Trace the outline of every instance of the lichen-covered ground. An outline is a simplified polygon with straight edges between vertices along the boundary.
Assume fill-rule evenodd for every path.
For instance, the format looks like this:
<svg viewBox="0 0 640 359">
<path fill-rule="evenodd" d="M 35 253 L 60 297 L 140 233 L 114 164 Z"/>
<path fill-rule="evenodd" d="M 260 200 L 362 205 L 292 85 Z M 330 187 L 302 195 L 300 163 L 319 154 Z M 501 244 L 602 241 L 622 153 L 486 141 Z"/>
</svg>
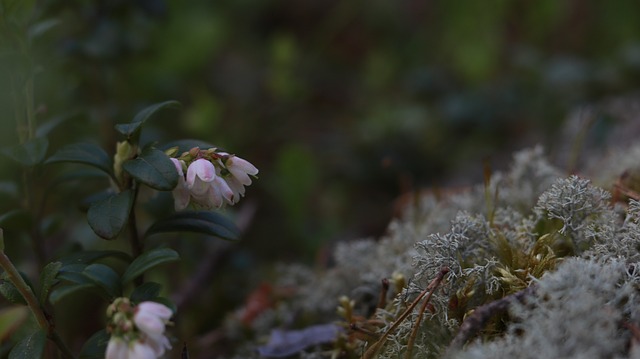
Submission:
<svg viewBox="0 0 640 359">
<path fill-rule="evenodd" d="M 471 188 L 424 190 L 406 203 L 401 217 L 391 222 L 384 237 L 343 242 L 335 246 L 330 267 L 318 269 L 297 265 L 282 265 L 276 282 L 267 287 L 270 300 L 257 310 L 246 306 L 228 318 L 222 331 L 227 339 L 236 345 L 235 357 L 370 358 L 631 358 L 640 357 L 640 204 L 637 190 L 640 184 L 633 174 L 640 166 L 640 146 L 612 152 L 597 162 L 608 164 L 576 175 L 565 173 L 547 160 L 540 146 L 515 153 L 509 170 L 487 175 L 485 182 Z"/>
</svg>

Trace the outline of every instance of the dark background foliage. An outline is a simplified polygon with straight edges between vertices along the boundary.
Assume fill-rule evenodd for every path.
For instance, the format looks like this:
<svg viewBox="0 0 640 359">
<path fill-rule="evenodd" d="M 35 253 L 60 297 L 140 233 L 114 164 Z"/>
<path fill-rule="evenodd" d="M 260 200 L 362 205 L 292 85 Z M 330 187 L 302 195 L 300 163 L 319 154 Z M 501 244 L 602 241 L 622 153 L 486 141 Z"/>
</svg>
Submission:
<svg viewBox="0 0 640 359">
<path fill-rule="evenodd" d="M 18 143 L 14 118 L 21 116 L 21 100 L 15 96 L 30 77 L 34 82 L 38 122 L 57 120 L 62 123 L 49 135 L 50 153 L 65 144 L 82 140 L 97 141 L 113 155 L 118 137 L 112 125 L 129 121 L 136 111 L 148 104 L 175 98 L 183 104 L 183 110 L 164 113 L 144 130 L 145 139 L 162 143 L 185 137 L 211 142 L 253 162 L 260 170 L 260 179 L 248 188 L 247 199 L 225 213 L 248 222 L 243 239 L 220 261 L 197 305 L 208 313 L 192 319 L 195 332 L 209 329 L 265 275 L 257 271 L 275 260 L 322 262 L 325 251 L 337 240 L 380 235 L 394 212 L 394 203 L 402 194 L 425 186 L 465 185 L 481 181 L 483 162 L 499 168 L 512 150 L 542 142 L 551 152 L 576 139 L 559 136 L 567 114 L 582 106 L 634 92 L 640 79 L 640 4 L 635 1 L 478 1 L 372 0 L 368 1 L 262 0 L 6 1 L 2 3 L 1 109 L 0 142 L 8 146 Z M 616 119 L 598 117 L 598 131 L 606 131 Z M 192 270 L 202 258 L 197 249 L 184 249 L 193 259 Z M 1 170 L 4 178 L 11 178 L 13 169 L 3 158 Z"/>
</svg>

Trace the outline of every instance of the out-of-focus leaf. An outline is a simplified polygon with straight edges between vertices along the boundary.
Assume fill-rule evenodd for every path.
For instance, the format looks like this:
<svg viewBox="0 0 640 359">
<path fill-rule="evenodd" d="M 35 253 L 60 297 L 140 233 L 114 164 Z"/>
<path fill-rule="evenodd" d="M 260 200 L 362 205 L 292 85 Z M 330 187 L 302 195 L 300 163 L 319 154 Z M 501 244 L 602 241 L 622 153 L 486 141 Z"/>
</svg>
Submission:
<svg viewBox="0 0 640 359">
<path fill-rule="evenodd" d="M 146 282 L 141 285 L 135 288 L 130 297 L 131 301 L 134 303 L 140 303 L 144 301 L 148 301 L 156 299 L 160 293 L 161 289 L 161 285 L 159 283 L 151 282 Z"/>
<path fill-rule="evenodd" d="M 42 330 L 38 330 L 25 337 L 16 344 L 9 354 L 8 359 L 27 359 L 42 358 L 43 353 L 46 340 L 46 333 Z"/>
<path fill-rule="evenodd" d="M 84 271 L 88 264 L 68 264 L 61 267 L 57 276 L 58 279 L 70 282 L 77 284 L 83 284 L 94 283 L 83 274 Z"/>
<path fill-rule="evenodd" d="M 110 336 L 104 328 L 91 336 L 84 344 L 81 350 L 79 358 L 82 359 L 103 359 L 105 355 L 106 349 Z"/>
<path fill-rule="evenodd" d="M 3 149 L 0 151 L 6 156 L 18 163 L 27 166 L 33 166 L 41 162 L 44 158 L 49 144 L 47 139 L 43 137 L 44 138 L 35 138 L 28 141 L 23 144 Z"/>
<path fill-rule="evenodd" d="M 84 275 L 105 291 L 110 301 L 122 295 L 122 288 L 119 275 L 111 268 L 103 264 L 96 263 L 87 266 L 83 272 Z"/>
<path fill-rule="evenodd" d="M 69 162 L 85 164 L 95 167 L 110 175 L 112 172 L 112 163 L 111 159 L 103 149 L 95 144 L 91 143 L 78 143 L 65 146 L 59 150 L 45 161 L 45 164 L 64 162 Z"/>
<path fill-rule="evenodd" d="M 163 109 L 168 108 L 180 108 L 180 103 L 176 101 L 166 101 L 159 103 L 147 107 L 139 112 L 134 118 L 132 122 L 128 124 L 117 124 L 115 127 L 117 131 L 129 138 L 137 136 L 142 125 L 152 116 L 157 112 Z"/>
<path fill-rule="evenodd" d="M 177 252 L 168 248 L 160 248 L 148 251 L 142 254 L 132 262 L 125 272 L 122 277 L 122 284 L 126 285 L 134 279 L 148 270 L 156 266 L 161 264 L 178 260 L 179 256 Z"/>
<path fill-rule="evenodd" d="M 175 232 L 179 231 L 199 233 L 217 237 L 228 240 L 238 240 L 240 232 L 234 223 L 226 217 L 216 212 L 208 211 L 182 211 L 176 213 L 169 217 L 155 222 L 147 231 L 145 236 L 149 236 L 153 234 L 167 232 Z"/>
<path fill-rule="evenodd" d="M 87 216 L 89 224 L 95 233 L 99 236 L 106 239 L 113 239 L 121 232 L 126 225 L 133 202 L 133 196 L 130 190 L 111 195 L 104 199 L 92 203 L 88 211 Z"/>
<path fill-rule="evenodd" d="M 149 148 L 141 153 L 141 155 L 133 159 L 123 162 L 123 169 L 138 181 L 146 185 L 155 189 L 167 191 L 172 190 L 177 185 L 179 177 L 174 164 L 164 152 L 154 148 Z"/>
<path fill-rule="evenodd" d="M 116 258 L 120 259 L 127 262 L 131 262 L 131 257 L 127 253 L 119 251 L 113 250 L 89 250 L 74 253 L 67 255 L 58 259 L 59 262 L 66 266 L 73 264 L 90 264 L 98 260 L 109 257 Z"/>
<path fill-rule="evenodd" d="M 79 112 L 72 112 L 56 116 L 51 118 L 39 125 L 35 133 L 37 137 L 45 137 L 53 130 L 61 124 L 77 115 Z"/>
<path fill-rule="evenodd" d="M 32 224 L 32 219 L 31 215 L 28 211 L 21 209 L 16 209 L 0 215 L 0 227 L 9 230 L 19 230 L 30 229 Z"/>
<path fill-rule="evenodd" d="M 57 282 L 56 278 L 62 266 L 62 262 L 51 262 L 44 267 L 40 275 L 40 295 L 39 297 L 40 303 L 45 303 L 48 297 L 51 287 Z"/>
<path fill-rule="evenodd" d="M 20 305 L 3 308 L 0 312 L 0 342 L 4 342 L 13 332 L 23 324 L 28 317 L 29 313 L 28 307 L 23 305 Z"/>
<path fill-rule="evenodd" d="M 297 353 L 311 346 L 335 341 L 342 328 L 335 324 L 322 324 L 308 327 L 301 330 L 293 330 L 287 331 L 276 329 L 272 331 L 270 341 L 265 345 L 257 348 L 261 356 L 275 358 L 287 357 Z"/>
<path fill-rule="evenodd" d="M 61 22 L 59 19 L 48 19 L 37 23 L 31 26 L 28 30 L 28 39 L 33 40 L 40 36 L 44 34 L 51 29 L 56 26 Z"/>
<path fill-rule="evenodd" d="M 74 293 L 87 290 L 95 289 L 96 285 L 93 283 L 85 283 L 83 284 L 75 284 L 58 287 L 51 291 L 49 299 L 52 304 L 55 304 L 65 297 Z"/>
</svg>

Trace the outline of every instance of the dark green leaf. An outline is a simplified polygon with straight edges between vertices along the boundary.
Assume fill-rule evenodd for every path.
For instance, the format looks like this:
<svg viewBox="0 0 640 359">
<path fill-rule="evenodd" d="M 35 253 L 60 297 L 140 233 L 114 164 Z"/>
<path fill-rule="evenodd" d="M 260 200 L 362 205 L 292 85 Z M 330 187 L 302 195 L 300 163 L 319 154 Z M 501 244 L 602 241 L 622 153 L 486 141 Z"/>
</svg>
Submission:
<svg viewBox="0 0 640 359">
<path fill-rule="evenodd" d="M 111 159 L 105 151 L 100 147 L 91 143 L 78 143 L 65 146 L 59 150 L 45 161 L 45 164 L 64 162 L 69 162 L 85 164 L 95 167 L 110 175 L 111 175 L 113 166 Z"/>
<path fill-rule="evenodd" d="M 104 328 L 91 336 L 84 344 L 81 350 L 79 358 L 82 359 L 103 359 L 105 355 L 106 349 L 110 336 Z"/>
<path fill-rule="evenodd" d="M 91 282 L 92 283 L 76 284 L 56 287 L 55 289 L 51 291 L 50 297 L 49 299 L 52 304 L 56 304 L 62 299 L 67 296 L 80 291 L 84 291 L 93 289 L 97 288 L 95 284 Z"/>
<path fill-rule="evenodd" d="M 9 279 L 10 278 L 7 272 L 3 272 L 0 276 L 0 294 L 1 294 L 10 301 L 15 304 L 26 304 L 23 296 L 22 295 Z M 23 272 L 19 271 L 19 273 L 24 281 L 33 292 L 33 286 L 29 278 Z"/>
<path fill-rule="evenodd" d="M 147 282 L 135 288 L 130 297 L 131 301 L 134 303 L 140 303 L 146 301 L 150 301 L 156 299 L 160 293 L 161 289 L 161 285 L 159 283 L 151 282 Z"/>
<path fill-rule="evenodd" d="M 2 279 L 0 279 L 0 294 L 10 302 L 14 304 L 27 304 L 24 298 L 18 290 L 13 284 L 13 283 L 9 281 L 3 273 Z"/>
<path fill-rule="evenodd" d="M 44 267 L 40 275 L 40 295 L 39 297 L 40 303 L 45 303 L 48 297 L 51 287 L 57 282 L 56 278 L 62 266 L 62 262 L 51 262 Z"/>
<path fill-rule="evenodd" d="M 123 162 L 123 169 L 138 181 L 147 185 L 155 189 L 167 191 L 172 190 L 178 184 L 179 175 L 173 163 L 165 153 L 155 148 L 149 148 L 141 153 L 141 155 L 133 159 Z"/>
<path fill-rule="evenodd" d="M 134 279 L 148 270 L 158 265 L 169 262 L 175 261 L 179 259 L 178 253 L 171 249 L 167 248 L 158 248 L 160 249 L 155 249 L 145 252 L 133 261 L 122 276 L 122 284 L 126 285 Z"/>
<path fill-rule="evenodd" d="M 131 257 L 126 253 L 120 251 L 112 250 L 89 250 L 70 254 L 65 256 L 58 259 L 63 265 L 67 266 L 71 264 L 90 264 L 98 260 L 109 257 L 116 258 L 120 259 L 127 262 L 131 262 Z"/>
<path fill-rule="evenodd" d="M 131 123 L 127 124 L 119 124 L 115 126 L 116 130 L 129 138 L 137 136 L 142 125 L 153 115 L 157 112 L 163 109 L 168 108 L 180 108 L 180 103 L 176 101 L 166 101 L 164 102 L 158 103 L 150 106 L 142 110 L 136 115 Z"/>
<path fill-rule="evenodd" d="M 0 227 L 9 230 L 19 230 L 30 229 L 32 224 L 32 219 L 31 214 L 27 211 L 23 209 L 16 209 L 0 215 Z"/>
<path fill-rule="evenodd" d="M 83 274 L 84 271 L 88 264 L 70 264 L 68 265 L 64 265 L 59 271 L 57 278 L 62 280 L 76 284 L 93 284 L 93 282 Z"/>
<path fill-rule="evenodd" d="M 99 236 L 106 239 L 113 239 L 122 231 L 126 224 L 130 213 L 133 201 L 133 196 L 130 190 L 126 190 L 117 194 L 113 194 L 106 198 L 92 203 L 88 211 L 87 216 L 89 224 L 95 233 Z"/>
<path fill-rule="evenodd" d="M 147 231 L 145 236 L 149 236 L 153 234 L 165 232 L 176 232 L 180 231 L 200 233 L 217 237 L 228 240 L 234 240 L 238 239 L 240 234 L 239 230 L 233 222 L 226 217 L 216 212 L 208 211 L 182 211 L 175 213 L 169 217 L 155 222 Z"/>
<path fill-rule="evenodd" d="M 122 292 L 119 275 L 109 267 L 103 264 L 96 264 L 98 263 L 87 266 L 83 272 L 83 275 L 90 279 L 97 285 L 104 290 L 107 295 L 109 300 L 113 300 L 117 297 L 121 296 Z"/>
<path fill-rule="evenodd" d="M 49 144 L 47 139 L 43 137 L 44 138 L 35 138 L 28 141 L 23 144 L 14 146 L 9 148 L 5 148 L 1 150 L 3 154 L 20 164 L 27 166 L 32 166 L 41 162 L 44 158 Z"/>
<path fill-rule="evenodd" d="M 27 359 L 42 358 L 46 341 L 46 334 L 43 330 L 39 330 L 25 337 L 16 344 L 9 354 L 8 359 Z"/>
</svg>

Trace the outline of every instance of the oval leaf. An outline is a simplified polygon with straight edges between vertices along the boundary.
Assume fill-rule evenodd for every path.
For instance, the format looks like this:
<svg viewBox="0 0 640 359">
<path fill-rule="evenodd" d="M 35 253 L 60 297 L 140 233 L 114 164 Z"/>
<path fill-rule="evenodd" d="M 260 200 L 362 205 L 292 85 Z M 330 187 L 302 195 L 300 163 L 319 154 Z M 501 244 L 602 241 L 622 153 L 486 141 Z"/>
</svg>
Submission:
<svg viewBox="0 0 640 359">
<path fill-rule="evenodd" d="M 132 260 L 129 254 L 120 251 L 114 250 L 84 250 L 79 252 L 78 252 L 67 255 L 58 259 L 59 262 L 66 266 L 73 264 L 90 264 L 100 259 L 109 257 L 118 258 L 124 261 L 129 262 Z"/>
<path fill-rule="evenodd" d="M 62 266 L 62 262 L 51 262 L 44 267 L 40 275 L 40 295 L 39 297 L 40 303 L 45 303 L 48 297 L 51 287 L 57 282 L 56 278 Z"/>
<path fill-rule="evenodd" d="M 135 288 L 130 297 L 131 301 L 137 304 L 146 301 L 150 301 L 156 299 L 159 295 L 161 290 L 161 286 L 159 283 L 151 282 L 146 282 L 141 285 Z"/>
<path fill-rule="evenodd" d="M 97 285 L 104 290 L 109 300 L 113 300 L 117 297 L 121 296 L 122 292 L 119 275 L 111 268 L 103 264 L 91 264 L 84 269 L 83 275 L 92 280 Z"/>
<path fill-rule="evenodd" d="M 112 239 L 118 236 L 125 226 L 132 206 L 133 196 L 130 190 L 126 190 L 117 194 L 113 194 L 106 198 L 92 203 L 88 211 L 87 216 L 89 224 L 95 233 L 99 236 L 106 239 Z"/>
<path fill-rule="evenodd" d="M 147 231 L 145 236 L 149 236 L 153 234 L 165 232 L 188 232 L 199 233 L 217 237 L 228 240 L 236 240 L 240 237 L 240 232 L 236 225 L 228 218 L 216 212 L 208 211 L 181 211 L 174 214 L 168 218 L 155 222 Z"/>
<path fill-rule="evenodd" d="M 2 153 L 11 159 L 22 165 L 31 166 L 38 164 L 44 159 L 49 144 L 47 138 L 34 138 L 22 144 L 7 148 L 2 149 Z"/>
<path fill-rule="evenodd" d="M 136 115 L 131 123 L 127 124 L 117 124 L 115 127 L 117 131 L 129 138 L 132 137 L 136 137 L 142 125 L 153 115 L 157 112 L 163 109 L 168 108 L 180 108 L 180 103 L 176 101 L 167 101 L 159 103 L 149 106 L 142 110 Z"/>
<path fill-rule="evenodd" d="M 46 340 L 46 334 L 43 330 L 39 330 L 27 336 L 18 342 L 14 347 L 9 354 L 8 359 L 26 359 L 41 358 L 43 353 Z"/>
<path fill-rule="evenodd" d="M 51 292 L 50 297 L 50 301 L 53 305 L 57 303 L 65 297 L 72 294 L 77 292 L 95 289 L 96 285 L 93 283 L 86 283 L 84 284 L 76 284 L 59 287 L 57 287 Z"/>
<path fill-rule="evenodd" d="M 111 175 L 113 166 L 111 159 L 105 151 L 100 147 L 91 143 L 78 143 L 65 146 L 59 150 L 45 161 L 45 164 L 64 162 L 71 162 L 89 165 L 99 169 L 110 175 Z"/>
<path fill-rule="evenodd" d="M 93 335 L 86 341 L 81 350 L 79 358 L 82 359 L 104 359 L 106 350 L 110 336 L 104 328 Z"/>
<path fill-rule="evenodd" d="M 122 284 L 126 285 L 134 279 L 148 270 L 156 266 L 161 264 L 178 260 L 179 256 L 177 252 L 168 248 L 160 248 L 147 251 L 134 260 L 122 276 Z"/>
<path fill-rule="evenodd" d="M 176 187 L 179 179 L 179 175 L 173 163 L 165 153 L 155 148 L 149 148 L 141 153 L 141 155 L 133 159 L 123 162 L 123 169 L 138 181 L 147 185 L 155 189 L 167 191 L 171 190 Z"/>
</svg>

